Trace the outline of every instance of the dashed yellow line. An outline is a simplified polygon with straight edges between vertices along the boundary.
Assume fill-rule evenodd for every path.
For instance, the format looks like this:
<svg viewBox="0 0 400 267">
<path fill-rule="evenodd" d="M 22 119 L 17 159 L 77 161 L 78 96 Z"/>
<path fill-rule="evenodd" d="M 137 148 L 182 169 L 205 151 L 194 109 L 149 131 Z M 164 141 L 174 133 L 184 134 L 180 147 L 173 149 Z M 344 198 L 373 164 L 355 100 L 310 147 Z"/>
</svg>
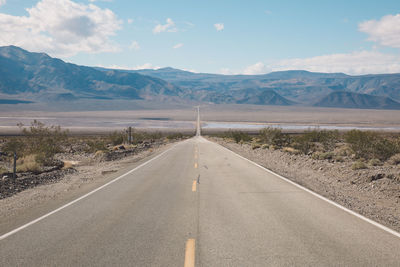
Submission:
<svg viewBox="0 0 400 267">
<path fill-rule="evenodd" d="M 192 192 L 196 192 L 197 188 L 197 184 L 196 180 L 194 180 L 192 186 Z"/>
<path fill-rule="evenodd" d="M 197 161 L 194 165 L 194 169 L 195 167 L 197 170 L 198 166 Z"/>
<path fill-rule="evenodd" d="M 195 239 L 188 239 L 186 243 L 185 254 L 185 256 L 184 267 L 194 267 L 195 265 Z"/>
</svg>

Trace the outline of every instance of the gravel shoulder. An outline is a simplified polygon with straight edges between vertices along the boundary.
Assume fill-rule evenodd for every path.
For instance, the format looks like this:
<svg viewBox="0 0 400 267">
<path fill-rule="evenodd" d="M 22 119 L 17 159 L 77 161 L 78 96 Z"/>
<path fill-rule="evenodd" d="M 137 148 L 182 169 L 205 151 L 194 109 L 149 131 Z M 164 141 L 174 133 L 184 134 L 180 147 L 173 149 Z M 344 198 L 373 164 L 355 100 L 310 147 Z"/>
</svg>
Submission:
<svg viewBox="0 0 400 267">
<path fill-rule="evenodd" d="M 0 199 L 0 235 L 9 231 L 57 208 L 66 203 L 73 200 L 86 193 L 119 176 L 172 146 L 174 142 L 158 142 L 145 147 L 132 153 L 128 151 L 121 151 L 107 155 L 95 156 L 62 154 L 57 156 L 59 160 L 67 160 L 75 163 L 70 169 L 62 169 L 44 174 L 50 177 L 46 181 L 38 181 L 43 184 L 34 185 L 8 197 Z"/>
<path fill-rule="evenodd" d="M 261 148 L 253 149 L 250 144 L 239 144 L 221 138 L 209 137 L 209 139 L 287 178 L 313 191 L 350 209 L 371 219 L 400 232 L 400 170 L 399 166 L 376 166 L 361 170 L 351 170 L 351 162 L 334 162 L 326 160 L 316 160 L 306 155 L 297 155 L 278 150 L 265 149 Z"/>
</svg>

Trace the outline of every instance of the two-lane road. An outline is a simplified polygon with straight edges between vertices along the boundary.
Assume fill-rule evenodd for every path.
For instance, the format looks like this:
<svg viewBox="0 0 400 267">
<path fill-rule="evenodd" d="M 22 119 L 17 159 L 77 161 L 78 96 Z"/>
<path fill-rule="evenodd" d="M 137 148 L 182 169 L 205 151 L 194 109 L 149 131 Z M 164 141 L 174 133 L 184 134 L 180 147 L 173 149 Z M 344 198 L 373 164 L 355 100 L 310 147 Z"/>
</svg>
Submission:
<svg viewBox="0 0 400 267">
<path fill-rule="evenodd" d="M 202 266 L 306 266 L 400 266 L 400 238 L 321 199 L 238 156 L 222 147 L 198 136 L 179 143 L 146 164 L 74 203 L 0 240 L 0 266 L 156 266 Z"/>
</svg>

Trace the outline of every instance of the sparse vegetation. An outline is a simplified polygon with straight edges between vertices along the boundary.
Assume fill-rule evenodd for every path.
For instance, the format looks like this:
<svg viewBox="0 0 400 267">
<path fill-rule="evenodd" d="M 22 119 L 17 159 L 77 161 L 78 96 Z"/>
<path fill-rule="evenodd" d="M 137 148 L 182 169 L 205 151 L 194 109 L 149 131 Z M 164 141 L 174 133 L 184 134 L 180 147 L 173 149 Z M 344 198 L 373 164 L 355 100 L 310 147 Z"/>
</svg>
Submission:
<svg viewBox="0 0 400 267">
<path fill-rule="evenodd" d="M 355 130 L 350 130 L 352 131 L 347 132 L 344 137 L 346 142 L 347 142 L 352 150 L 355 154 L 356 158 L 373 159 L 377 159 L 385 161 L 392 156 L 399 152 L 398 144 L 394 141 L 375 132 Z"/>
<path fill-rule="evenodd" d="M 109 140 L 111 144 L 115 146 L 117 145 L 124 144 L 122 143 L 127 142 L 127 134 L 123 132 L 120 132 L 116 131 L 109 135 Z"/>
<path fill-rule="evenodd" d="M 268 127 L 261 130 L 260 129 L 259 136 L 260 140 L 265 144 L 270 145 L 281 148 L 282 147 L 288 145 L 290 142 L 290 138 L 288 134 L 284 134 L 281 129 Z"/>
<path fill-rule="evenodd" d="M 228 131 L 219 135 L 220 137 L 225 138 L 232 139 L 237 143 L 243 142 L 247 142 L 252 140 L 251 136 L 245 132 L 239 131 Z"/>
<path fill-rule="evenodd" d="M 54 158 L 57 153 L 90 153 L 97 157 L 113 150 L 128 149 L 134 149 L 137 144 L 145 143 L 147 147 L 149 143 L 165 138 L 169 140 L 176 140 L 187 137 L 180 133 L 164 135 L 159 132 L 148 133 L 132 130 L 132 144 L 127 144 L 128 138 L 126 131 L 116 131 L 108 135 L 98 136 L 69 136 L 68 131 L 62 130 L 60 126 L 47 126 L 40 121 L 34 120 L 29 127 L 19 124 L 21 131 L 21 136 L 6 138 L 0 146 L 0 150 L 3 154 L 0 164 L 0 173 L 6 173 L 12 170 L 12 158 L 15 151 L 17 155 L 17 172 L 25 172 L 40 173 L 46 166 L 53 167 L 55 163 Z M 67 162 L 64 166 L 64 169 L 72 168 Z"/>
<path fill-rule="evenodd" d="M 281 129 L 268 127 L 260 130 L 259 134 L 251 136 L 245 132 L 235 131 L 229 131 L 217 136 L 231 139 L 238 143 L 248 142 L 254 150 L 260 148 L 273 150 L 278 149 L 291 154 L 303 154 L 311 156 L 314 160 L 330 160 L 335 162 L 356 161 L 352 169 L 366 168 L 369 166 L 378 166 L 382 165 L 386 162 L 393 165 L 400 164 L 400 137 L 395 134 L 389 134 L 367 131 L 354 130 L 344 133 L 338 131 L 320 130 L 316 129 L 297 134 L 293 134 L 283 133 Z"/>
</svg>

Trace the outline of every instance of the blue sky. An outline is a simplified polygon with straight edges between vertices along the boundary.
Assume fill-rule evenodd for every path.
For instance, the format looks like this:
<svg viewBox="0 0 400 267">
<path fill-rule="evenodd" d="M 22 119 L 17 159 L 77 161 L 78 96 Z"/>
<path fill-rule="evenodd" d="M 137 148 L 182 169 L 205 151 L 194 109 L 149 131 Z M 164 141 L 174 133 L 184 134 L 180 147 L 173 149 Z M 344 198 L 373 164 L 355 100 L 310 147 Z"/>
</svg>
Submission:
<svg viewBox="0 0 400 267">
<path fill-rule="evenodd" d="M 29 50 L 44 52 L 67 61 L 83 65 L 133 69 L 142 68 L 172 67 L 200 72 L 221 73 L 231 74 L 236 73 L 255 74 L 288 69 L 302 69 L 325 72 L 343 72 L 351 74 L 382 73 L 400 72 L 400 1 L 310 1 L 249 1 L 198 1 L 171 1 L 73 0 L 0 0 L 0 45 L 17 45 Z"/>
</svg>

